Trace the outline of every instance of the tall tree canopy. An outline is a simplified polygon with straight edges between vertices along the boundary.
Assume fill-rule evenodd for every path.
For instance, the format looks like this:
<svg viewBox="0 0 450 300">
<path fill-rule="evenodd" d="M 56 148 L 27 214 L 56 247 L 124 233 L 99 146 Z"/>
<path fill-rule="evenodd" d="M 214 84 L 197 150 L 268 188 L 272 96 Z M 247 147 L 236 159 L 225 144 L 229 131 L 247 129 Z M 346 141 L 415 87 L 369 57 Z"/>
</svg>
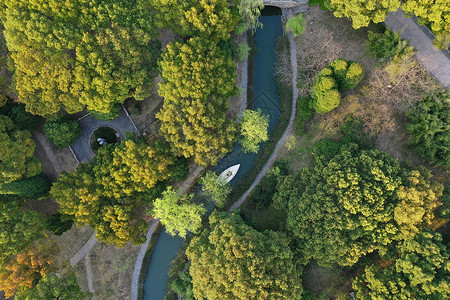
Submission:
<svg viewBox="0 0 450 300">
<path fill-rule="evenodd" d="M 204 231 L 201 236 L 193 238 L 186 252 L 191 262 L 189 271 L 192 277 L 193 289 L 195 298 L 204 299 L 297 299 L 302 291 L 300 275 L 301 271 L 295 262 L 293 254 L 288 245 L 288 238 L 282 233 L 272 231 L 260 232 L 245 224 L 241 218 L 235 214 L 230 215 L 223 213 L 213 213 L 209 218 L 210 229 Z"/>
<path fill-rule="evenodd" d="M 192 202 L 193 194 L 184 194 L 180 191 L 173 190 L 172 187 L 169 187 L 162 193 L 162 197 L 155 200 L 153 205 L 154 207 L 151 213 L 155 218 L 160 219 L 161 223 L 165 226 L 168 233 L 172 235 L 178 235 L 185 238 L 188 232 L 197 232 L 202 223 L 202 216 L 205 214 L 206 210 L 202 204 L 196 204 Z"/>
<path fill-rule="evenodd" d="M 245 110 L 241 122 L 241 136 L 242 136 L 240 141 L 244 152 L 250 152 L 257 153 L 259 150 L 260 143 L 268 140 L 269 115 L 263 115 L 260 109 L 255 111 L 251 110 Z"/>
<path fill-rule="evenodd" d="M 238 13 L 230 8 L 230 3 L 226 0 L 150 0 L 150 2 L 157 12 L 156 17 L 162 27 L 169 28 L 183 36 L 190 37 L 196 36 L 216 41 L 222 40 L 226 40 L 230 38 L 230 32 L 233 31 L 239 20 Z"/>
<path fill-rule="evenodd" d="M 26 177 L 35 176 L 41 172 L 41 163 L 33 156 L 35 148 L 35 144 L 31 137 L 30 131 L 24 130 L 17 130 L 11 119 L 3 115 L 0 115 L 0 184 L 17 180 Z"/>
<path fill-rule="evenodd" d="M 218 174 L 213 171 L 207 171 L 204 176 L 200 178 L 199 182 L 202 186 L 202 191 L 206 196 L 210 197 L 217 207 L 222 207 L 225 205 L 227 198 L 230 193 L 232 189 L 230 183 L 218 181 Z"/>
<path fill-rule="evenodd" d="M 15 257 L 10 258 L 0 269 L 0 289 L 5 291 L 5 297 L 11 297 L 18 291 L 23 291 L 32 288 L 36 282 L 38 280 L 53 269 L 54 269 L 55 260 L 55 256 L 59 251 L 58 245 L 54 242 L 47 243 L 42 241 L 40 241 L 29 247 L 25 251 L 20 253 Z"/>
<path fill-rule="evenodd" d="M 148 145 L 143 142 L 127 140 L 115 148 L 111 145 L 101 147 L 92 162 L 80 165 L 76 170 L 70 173 L 63 173 L 51 189 L 51 194 L 60 205 L 59 209 L 61 213 L 73 216 L 77 224 L 87 224 L 96 229 L 98 239 L 120 246 L 124 246 L 126 242 L 131 241 L 138 243 L 145 240 L 146 223 L 137 214 L 135 209 L 147 199 L 147 193 L 159 181 L 167 179 L 170 175 L 167 168 L 174 160 L 163 143 L 157 142 Z"/>
<path fill-rule="evenodd" d="M 439 204 L 438 198 L 442 195 L 442 186 L 429 182 L 430 175 L 429 171 L 409 171 L 401 169 L 399 163 L 380 150 L 361 150 L 355 144 L 343 145 L 335 157 L 330 160 L 316 158 L 314 170 L 303 169 L 295 176 L 287 176 L 280 182 L 277 193 L 274 198 L 276 205 L 287 208 L 287 228 L 293 232 L 303 246 L 301 250 L 305 259 L 314 258 L 322 265 L 327 266 L 336 262 L 341 265 L 353 265 L 362 256 L 377 249 L 385 250 L 388 244 L 397 239 L 405 238 L 417 233 L 419 226 L 433 217 L 432 212 Z"/>
<path fill-rule="evenodd" d="M 356 0 L 330 0 L 330 8 L 334 11 L 334 15 L 338 17 L 346 17 L 350 19 L 354 28 L 357 29 L 361 27 L 367 27 L 372 20 L 375 23 L 379 23 L 384 21 L 389 12 L 397 10 L 400 6 L 400 0 L 370 0 L 366 1 Z"/>
<path fill-rule="evenodd" d="M 406 299 L 448 299 L 450 296 L 450 270 L 449 251 L 442 243 L 442 238 L 440 234 L 425 231 L 417 235 L 413 239 L 409 239 L 403 242 L 387 257 L 389 265 L 387 266 L 372 265 L 366 268 L 363 274 L 355 279 L 353 283 L 357 299 L 367 300 L 384 299 L 391 299 L 395 300 Z"/>
<path fill-rule="evenodd" d="M 61 277 L 54 273 L 46 275 L 38 282 L 36 286 L 31 289 L 25 291 L 20 293 L 16 294 L 15 299 L 18 300 L 38 300 L 59 299 L 63 300 L 67 299 L 74 300 L 83 300 L 92 295 L 88 292 L 82 292 L 78 284 L 77 278 L 74 272 L 67 275 Z"/>
<path fill-rule="evenodd" d="M 22 210 L 22 202 L 19 198 L 10 195 L 6 196 L 0 195 L 0 264 L 2 263 L 12 255 L 15 255 L 23 251 L 34 241 L 43 237 L 44 235 L 44 219 L 37 211 Z"/>
<path fill-rule="evenodd" d="M 409 134 L 410 138 L 409 142 L 415 152 L 424 159 L 432 162 L 447 169 L 450 169 L 450 93 L 443 93 L 425 97 L 422 101 L 416 103 L 415 107 L 408 113 L 409 121 L 407 125 L 407 130 Z"/>
<path fill-rule="evenodd" d="M 161 120 L 161 131 L 163 135 L 177 153 L 186 157 L 194 156 L 196 162 L 202 165 L 214 164 L 219 156 L 223 155 L 230 150 L 234 139 L 235 123 L 226 119 L 226 113 L 228 109 L 228 98 L 237 92 L 235 85 L 235 63 L 217 46 L 208 40 L 199 38 L 191 38 L 185 43 L 176 41 L 168 45 L 166 50 L 163 54 L 160 64 L 163 80 L 160 84 L 159 94 L 164 98 L 164 106 L 156 117 Z"/>
<path fill-rule="evenodd" d="M 115 0 L 31 1 L 5 0 L 0 14 L 5 28 L 4 33 L 11 56 L 15 64 L 15 73 L 16 87 L 20 99 L 33 114 L 46 115 L 54 114 L 62 108 L 71 113 L 81 111 L 86 105 L 89 109 L 105 113 L 110 111 L 114 103 L 122 103 L 126 98 L 133 97 L 139 101 L 149 94 L 156 71 L 156 63 L 160 46 L 159 42 L 152 41 L 158 34 L 149 11 L 142 5 L 144 1 L 139 0 L 125 1 Z"/>
</svg>

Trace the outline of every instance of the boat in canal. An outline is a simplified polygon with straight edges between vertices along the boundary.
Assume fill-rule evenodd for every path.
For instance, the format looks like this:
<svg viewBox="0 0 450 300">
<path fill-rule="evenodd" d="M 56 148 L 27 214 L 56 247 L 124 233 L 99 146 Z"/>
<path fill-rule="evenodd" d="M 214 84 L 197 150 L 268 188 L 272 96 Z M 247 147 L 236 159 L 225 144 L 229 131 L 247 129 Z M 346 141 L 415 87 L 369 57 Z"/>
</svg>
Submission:
<svg viewBox="0 0 450 300">
<path fill-rule="evenodd" d="M 225 170 L 218 176 L 217 181 L 219 184 L 224 185 L 232 180 L 235 176 L 239 170 L 240 166 L 240 164 L 236 164 L 236 165 L 230 167 Z"/>
</svg>

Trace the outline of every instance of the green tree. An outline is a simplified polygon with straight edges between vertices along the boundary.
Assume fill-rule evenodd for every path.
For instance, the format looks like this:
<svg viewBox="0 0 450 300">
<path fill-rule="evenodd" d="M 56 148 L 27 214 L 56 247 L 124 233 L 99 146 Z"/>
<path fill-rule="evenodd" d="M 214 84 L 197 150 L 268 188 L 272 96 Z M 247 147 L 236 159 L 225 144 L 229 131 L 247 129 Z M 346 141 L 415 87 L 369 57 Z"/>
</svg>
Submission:
<svg viewBox="0 0 450 300">
<path fill-rule="evenodd" d="M 256 110 L 257 111 L 247 110 L 244 111 L 241 123 L 241 134 L 242 138 L 240 140 L 244 152 L 250 152 L 257 153 L 259 150 L 259 144 L 268 140 L 269 116 L 263 115 L 260 109 Z"/>
<path fill-rule="evenodd" d="M 115 103 L 121 103 L 130 96 L 142 101 L 149 94 L 152 87 L 153 79 L 157 75 L 156 64 L 160 49 L 160 43 L 155 41 L 159 33 L 153 24 L 152 13 L 144 5 L 145 1 L 92 0 L 88 6 L 84 0 L 71 1 L 70 5 L 64 2 L 51 0 L 45 2 L 6 0 L 2 9 L 2 20 L 5 27 L 4 33 L 8 47 L 15 65 L 16 88 L 21 101 L 26 104 L 27 111 L 40 115 L 52 115 L 63 109 L 70 113 L 81 111 L 85 107 L 103 113 L 108 113 Z"/>
<path fill-rule="evenodd" d="M 173 291 L 178 295 L 179 295 L 183 298 L 181 299 L 190 300 L 194 300 L 193 288 L 192 283 L 192 279 L 190 275 L 188 269 L 187 271 L 179 273 L 177 278 L 173 280 L 169 283 L 169 288 Z"/>
<path fill-rule="evenodd" d="M 244 25 L 245 30 L 251 28 L 254 32 L 258 27 L 262 27 L 262 23 L 259 22 L 259 18 L 261 14 L 261 10 L 265 7 L 262 0 L 239 0 L 237 4 L 238 11 L 241 18 L 242 25 Z"/>
<path fill-rule="evenodd" d="M 240 61 L 244 61 L 248 56 L 251 49 L 248 45 L 247 43 L 240 43 L 237 48 L 237 56 Z"/>
<path fill-rule="evenodd" d="M 47 175 L 41 173 L 32 177 L 20 179 L 16 181 L 11 182 L 0 185 L 0 194 L 13 194 L 24 198 L 31 199 L 37 199 L 49 193 L 51 187 L 51 183 Z"/>
<path fill-rule="evenodd" d="M 442 243 L 442 238 L 440 234 L 425 231 L 417 235 L 413 238 L 400 243 L 393 254 L 388 258 L 390 264 L 386 267 L 375 265 L 371 265 L 365 269 L 364 273 L 353 281 L 353 287 L 356 292 L 356 298 L 364 300 L 379 299 L 448 299 L 450 296 L 450 283 L 449 252 Z"/>
<path fill-rule="evenodd" d="M 14 196 L 7 196 L 1 195 L 0 200 L 0 265 L 11 256 L 15 255 L 23 251 L 34 241 L 43 237 L 44 235 L 44 221 L 42 216 L 36 211 L 22 210 L 22 201 L 18 198 Z"/>
<path fill-rule="evenodd" d="M 300 275 L 302 270 L 296 265 L 294 256 L 288 245 L 288 239 L 284 233 L 271 231 L 259 232 L 244 223 L 242 219 L 236 214 L 228 215 L 224 213 L 214 213 L 209 217 L 210 228 L 204 231 L 201 236 L 192 239 L 186 251 L 187 256 L 191 261 L 189 272 L 192 278 L 194 297 L 200 299 L 298 299 L 302 291 Z"/>
<path fill-rule="evenodd" d="M 155 186 L 157 182 L 168 179 L 171 175 L 171 171 L 170 166 L 175 163 L 175 158 L 165 143 L 157 140 L 148 144 L 140 140 L 127 140 L 114 149 L 112 163 L 109 167 L 102 164 L 98 164 L 98 172 L 103 174 L 106 179 L 110 173 L 111 179 L 110 183 L 104 182 L 104 186 L 112 191 L 113 195 L 130 194 L 134 192 L 142 192 Z M 108 169 L 103 173 L 102 168 Z"/>
<path fill-rule="evenodd" d="M 290 18 L 286 24 L 286 30 L 288 31 L 292 31 L 293 35 L 296 36 L 300 35 L 303 33 L 305 24 L 305 20 L 303 19 L 303 15 L 300 13 L 295 17 Z"/>
<path fill-rule="evenodd" d="M 336 17 L 346 17 L 350 19 L 354 28 L 357 29 L 363 27 L 367 27 L 372 20 L 375 23 L 383 22 L 387 16 L 389 12 L 397 10 L 400 6 L 400 0 L 371 0 L 367 1 L 353 0 L 330 0 L 330 9 L 333 10 Z"/>
<path fill-rule="evenodd" d="M 115 148 L 111 145 L 101 147 L 98 151 L 92 162 L 80 165 L 76 170 L 70 173 L 63 173 L 52 187 L 51 194 L 60 205 L 59 209 L 60 213 L 72 216 L 76 224 L 89 225 L 97 230 L 97 239 L 122 247 L 128 242 L 139 243 L 145 241 L 146 222 L 137 214 L 136 209 L 146 201 L 153 188 L 160 188 L 155 184 L 170 177 L 167 167 L 173 160 L 173 156 L 169 153 L 163 143 L 155 142 L 149 145 L 139 141 L 127 140 Z"/>
<path fill-rule="evenodd" d="M 155 200 L 153 204 L 153 209 L 150 213 L 156 218 L 160 219 L 161 223 L 165 226 L 168 233 L 172 235 L 178 235 L 185 238 L 188 232 L 196 232 L 200 229 L 203 215 L 206 211 L 202 204 L 198 204 L 192 203 L 193 194 L 183 194 L 182 192 L 174 190 L 169 186 L 163 193 L 162 197 Z"/>
<path fill-rule="evenodd" d="M 285 177 L 278 185 L 278 191 L 274 198 L 275 205 L 287 209 L 287 228 L 291 230 L 303 247 L 300 251 L 305 259 L 314 258 L 322 265 L 328 266 L 336 262 L 343 266 L 353 265 L 362 256 L 375 250 L 385 250 L 392 241 L 406 238 L 416 233 L 422 224 L 429 222 L 432 216 L 432 211 L 439 205 L 439 198 L 442 194 L 442 186 L 433 184 L 429 180 L 430 174 L 423 170 L 409 171 L 400 168 L 399 163 L 380 150 L 362 150 L 355 144 L 342 145 L 334 157 L 330 159 L 320 156 L 316 158 L 313 170 L 303 169 L 298 174 Z"/>
<path fill-rule="evenodd" d="M 58 214 L 50 215 L 48 216 L 45 225 L 46 229 L 59 236 L 63 234 L 65 232 L 71 229 L 72 226 L 74 222 L 70 216 L 57 213 Z"/>
<path fill-rule="evenodd" d="M 422 158 L 446 169 L 450 169 L 450 150 L 449 146 L 450 140 L 450 93 L 442 93 L 428 96 L 421 101 L 417 102 L 415 106 L 407 115 L 409 119 L 407 126 L 407 130 L 410 138 L 409 142 L 414 151 Z"/>
<path fill-rule="evenodd" d="M 423 0 L 419 1 L 415 0 L 406 0 L 402 6 L 403 11 L 408 14 L 417 16 L 421 25 L 427 24 L 431 25 L 431 29 L 436 36 L 435 40 L 432 42 L 440 49 L 444 48 L 450 41 L 450 6 L 448 0 Z"/>
<path fill-rule="evenodd" d="M 319 113 L 325 113 L 334 109 L 340 104 L 341 98 L 336 81 L 333 77 L 329 76 L 325 76 L 322 74 L 314 80 L 314 82 L 311 91 L 311 107 Z"/>
<path fill-rule="evenodd" d="M 89 111 L 91 115 L 92 116 L 96 119 L 98 120 L 102 120 L 109 121 L 113 120 L 118 117 L 122 108 L 122 106 L 121 105 L 116 103 L 112 106 L 110 111 L 106 113 L 98 112 L 94 110 L 91 110 Z"/>
<path fill-rule="evenodd" d="M 80 135 L 82 131 L 80 127 L 78 122 L 65 117 L 52 121 L 47 121 L 44 126 L 44 131 L 46 135 L 57 147 L 62 148 L 66 147 L 72 144 Z"/>
<path fill-rule="evenodd" d="M 231 10 L 230 5 L 227 0 L 202 0 L 198 1 L 188 0 L 150 0 L 151 5 L 155 8 L 158 13 L 159 25 L 170 29 L 186 37 L 192 37 L 196 36 L 216 41 L 229 39 L 231 30 L 233 31 L 239 19 L 237 13 Z"/>
<path fill-rule="evenodd" d="M 11 119 L 0 114 L 0 184 L 17 180 L 24 177 L 31 177 L 41 173 L 41 166 L 39 161 L 33 156 L 35 148 L 35 144 L 31 137 L 30 132 L 25 130 L 17 130 L 14 125 Z"/>
<path fill-rule="evenodd" d="M 368 35 L 368 39 L 367 46 L 371 55 L 378 59 L 381 64 L 388 63 L 392 61 L 402 60 L 410 57 L 414 52 L 414 48 L 409 45 L 409 41 L 402 39 L 399 32 L 392 31 L 388 28 L 382 33 L 377 33 L 369 31 Z"/>
<path fill-rule="evenodd" d="M 0 108 L 0 113 L 9 117 L 13 122 L 17 129 L 22 130 L 31 130 L 36 129 L 40 122 L 41 118 L 37 116 L 33 115 L 29 113 L 25 110 L 25 105 L 16 103 L 10 100 L 7 104 Z"/>
<path fill-rule="evenodd" d="M 231 190 L 231 187 L 229 183 L 222 182 L 218 181 L 218 175 L 213 171 L 207 171 L 205 175 L 201 178 L 200 178 L 199 182 L 202 186 L 202 190 L 207 196 L 211 198 L 214 203 L 219 207 L 223 207 Z"/>
<path fill-rule="evenodd" d="M 187 157 L 194 156 L 195 161 L 202 165 L 214 164 L 220 156 L 224 155 L 231 149 L 235 136 L 235 123 L 226 119 L 226 113 L 229 107 L 228 98 L 237 93 L 235 85 L 235 64 L 219 47 L 205 39 L 193 38 L 184 43 L 176 41 L 168 45 L 160 62 L 163 80 L 160 84 L 159 94 L 164 98 L 164 106 L 156 116 L 161 122 L 161 131 L 166 140 L 170 143 L 177 154 Z"/>
<path fill-rule="evenodd" d="M 319 72 L 314 81 L 311 92 L 312 99 L 311 106 L 319 113 L 324 113 L 333 109 L 339 105 L 341 97 L 339 91 L 355 88 L 357 84 L 361 81 L 364 76 L 364 70 L 361 64 L 353 61 L 349 61 L 342 59 L 337 59 L 328 66 Z"/>
<path fill-rule="evenodd" d="M 75 273 L 70 273 L 63 276 L 59 276 L 55 273 L 51 273 L 46 275 L 38 282 L 36 286 L 31 289 L 16 294 L 15 299 L 20 300 L 38 300 L 59 299 L 64 300 L 68 299 L 75 300 L 83 300 L 88 297 L 93 296 L 88 292 L 83 292 L 79 286 Z"/>
</svg>

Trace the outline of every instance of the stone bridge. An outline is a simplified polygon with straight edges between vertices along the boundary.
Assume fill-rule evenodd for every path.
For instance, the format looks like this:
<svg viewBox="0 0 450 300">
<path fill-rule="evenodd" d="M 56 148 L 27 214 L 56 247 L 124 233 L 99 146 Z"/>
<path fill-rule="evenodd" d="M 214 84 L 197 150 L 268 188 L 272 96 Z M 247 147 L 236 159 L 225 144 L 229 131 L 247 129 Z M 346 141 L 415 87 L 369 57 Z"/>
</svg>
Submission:
<svg viewBox="0 0 450 300">
<path fill-rule="evenodd" d="M 306 7 L 308 3 L 308 0 L 263 0 L 264 5 L 267 6 L 273 6 L 278 7 L 282 9 L 289 8 L 295 8 L 301 6 L 302 6 Z"/>
</svg>

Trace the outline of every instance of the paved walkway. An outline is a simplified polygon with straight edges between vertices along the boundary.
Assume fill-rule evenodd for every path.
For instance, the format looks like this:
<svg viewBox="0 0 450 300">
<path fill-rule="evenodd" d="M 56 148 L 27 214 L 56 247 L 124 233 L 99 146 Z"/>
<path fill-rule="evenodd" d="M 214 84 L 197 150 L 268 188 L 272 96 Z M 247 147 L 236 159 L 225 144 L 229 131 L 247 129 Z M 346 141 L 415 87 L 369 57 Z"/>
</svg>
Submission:
<svg viewBox="0 0 450 300">
<path fill-rule="evenodd" d="M 97 239 L 95 237 L 95 232 L 94 232 L 89 239 L 75 254 L 70 260 L 71 266 L 73 267 L 78 264 L 78 262 L 86 256 L 96 244 L 97 243 Z"/>
<path fill-rule="evenodd" d="M 290 135 L 293 129 L 296 112 L 297 101 L 298 95 L 298 90 L 296 86 L 297 74 L 297 60 L 295 43 L 293 37 L 292 32 L 288 32 L 288 36 L 290 47 L 290 54 L 291 62 L 293 73 L 292 80 L 293 94 L 292 105 L 292 109 L 290 118 L 289 123 L 285 131 L 275 147 L 274 151 L 258 175 L 253 183 L 245 193 L 229 208 L 228 212 L 230 213 L 236 209 L 245 202 L 248 197 L 255 187 L 259 184 L 262 179 L 267 173 L 274 163 L 280 151 L 284 145 L 287 139 Z M 285 14 L 288 19 L 292 17 L 292 10 L 283 10 L 283 14 Z"/>
<path fill-rule="evenodd" d="M 392 30 L 397 31 L 404 29 L 401 35 L 403 39 L 410 40 L 411 45 L 415 47 L 418 51 L 416 55 L 417 59 L 436 79 L 439 82 L 445 87 L 450 87 L 450 60 L 444 53 L 433 46 L 432 41 L 412 19 L 405 17 L 403 11 L 399 9 L 395 12 L 391 12 L 386 19 L 385 22 Z"/>
<path fill-rule="evenodd" d="M 105 126 L 113 127 L 120 132 L 124 139 L 126 132 L 135 132 L 138 136 L 139 133 L 127 111 L 123 107 L 118 117 L 111 121 L 105 121 L 96 119 L 90 115 L 85 116 L 78 121 L 82 130 L 80 137 L 71 145 L 73 151 L 80 162 L 90 161 L 94 155 L 91 149 L 89 144 L 89 140 L 91 135 L 98 127 Z"/>
</svg>

